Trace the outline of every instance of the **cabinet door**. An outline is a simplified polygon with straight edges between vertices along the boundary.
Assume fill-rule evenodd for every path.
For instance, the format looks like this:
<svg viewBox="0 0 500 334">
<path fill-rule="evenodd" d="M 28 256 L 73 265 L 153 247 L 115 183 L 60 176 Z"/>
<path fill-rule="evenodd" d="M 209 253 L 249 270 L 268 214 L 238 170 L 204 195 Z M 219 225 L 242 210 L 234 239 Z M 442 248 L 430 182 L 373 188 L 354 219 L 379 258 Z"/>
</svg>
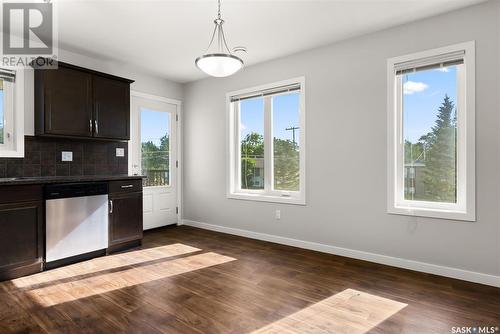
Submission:
<svg viewBox="0 0 500 334">
<path fill-rule="evenodd" d="M 0 204 L 0 279 L 8 279 L 40 271 L 43 257 L 43 232 L 42 228 L 43 216 L 43 201 L 30 202 L 11 204 Z"/>
<path fill-rule="evenodd" d="M 51 135 L 59 135 L 88 137 L 92 137 L 92 75 L 81 71 L 60 66 L 57 70 L 42 70 L 41 75 L 37 76 L 36 80 L 42 80 L 43 90 L 43 97 L 44 125 L 44 133 Z"/>
<path fill-rule="evenodd" d="M 128 140 L 130 139 L 129 131 L 130 123 L 130 83 L 93 75 L 93 81 L 95 124 L 94 136 L 101 138 Z"/>
<path fill-rule="evenodd" d="M 142 239 L 143 233 L 143 224 L 142 207 L 143 203 L 142 196 L 142 192 L 110 196 L 109 241 L 110 246 L 129 241 Z"/>
</svg>

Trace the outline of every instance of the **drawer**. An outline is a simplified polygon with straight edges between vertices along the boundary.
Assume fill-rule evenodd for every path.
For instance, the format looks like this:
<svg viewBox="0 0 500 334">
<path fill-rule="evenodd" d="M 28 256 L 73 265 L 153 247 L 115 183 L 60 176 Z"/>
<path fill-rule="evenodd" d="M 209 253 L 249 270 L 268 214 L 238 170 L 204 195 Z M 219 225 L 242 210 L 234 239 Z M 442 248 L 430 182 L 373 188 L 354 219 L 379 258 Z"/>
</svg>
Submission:
<svg viewBox="0 0 500 334">
<path fill-rule="evenodd" d="M 142 191 L 142 179 L 133 179 L 129 180 L 111 181 L 109 183 L 109 193 L 112 194 L 126 193 L 133 192 L 137 192 Z"/>
<path fill-rule="evenodd" d="M 4 185 L 0 187 L 0 204 L 12 203 L 21 202 L 25 202 L 38 201 L 43 199 L 43 190 L 42 185 Z"/>
</svg>

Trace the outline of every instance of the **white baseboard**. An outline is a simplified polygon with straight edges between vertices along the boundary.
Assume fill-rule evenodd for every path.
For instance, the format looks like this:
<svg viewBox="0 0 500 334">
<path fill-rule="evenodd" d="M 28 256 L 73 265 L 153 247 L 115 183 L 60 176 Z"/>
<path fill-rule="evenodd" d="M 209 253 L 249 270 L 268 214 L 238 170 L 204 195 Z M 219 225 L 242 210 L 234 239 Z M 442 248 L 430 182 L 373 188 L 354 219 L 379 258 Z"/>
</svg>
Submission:
<svg viewBox="0 0 500 334">
<path fill-rule="evenodd" d="M 306 241 L 239 229 L 210 224 L 206 223 L 183 219 L 181 224 L 204 229 L 255 239 L 317 251 L 342 256 L 368 261 L 391 266 L 453 278 L 497 287 L 500 287 L 500 276 L 486 274 L 421 262 L 372 253 L 329 245 Z"/>
</svg>

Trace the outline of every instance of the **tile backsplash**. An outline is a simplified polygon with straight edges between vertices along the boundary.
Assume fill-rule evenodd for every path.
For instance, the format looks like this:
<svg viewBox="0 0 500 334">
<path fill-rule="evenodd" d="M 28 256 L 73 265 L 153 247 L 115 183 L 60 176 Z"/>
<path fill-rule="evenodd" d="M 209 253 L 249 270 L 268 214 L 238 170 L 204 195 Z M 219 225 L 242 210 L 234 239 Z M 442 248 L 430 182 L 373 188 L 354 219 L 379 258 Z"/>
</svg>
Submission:
<svg viewBox="0 0 500 334">
<path fill-rule="evenodd" d="M 25 136 L 25 158 L 0 158 L 0 177 L 25 177 L 48 176 L 71 176 L 94 175 L 114 175 L 127 174 L 128 170 L 128 146 L 126 142 L 114 142 L 49 138 Z M 62 161 L 62 151 L 69 151 L 73 153 L 71 162 Z M 116 157 L 116 148 L 123 148 L 125 153 L 123 157 Z"/>
</svg>

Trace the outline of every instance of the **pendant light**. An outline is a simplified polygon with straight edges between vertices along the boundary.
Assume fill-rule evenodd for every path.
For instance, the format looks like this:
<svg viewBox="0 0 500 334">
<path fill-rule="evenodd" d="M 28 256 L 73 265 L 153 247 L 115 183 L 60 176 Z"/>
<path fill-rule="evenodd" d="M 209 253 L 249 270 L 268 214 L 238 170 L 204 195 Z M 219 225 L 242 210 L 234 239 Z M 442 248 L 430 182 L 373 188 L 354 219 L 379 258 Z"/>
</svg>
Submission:
<svg viewBox="0 0 500 334">
<path fill-rule="evenodd" d="M 207 53 L 197 58 L 195 61 L 196 66 L 202 71 L 207 74 L 214 77 L 227 77 L 237 72 L 242 68 L 244 63 L 242 59 L 232 54 L 227 44 L 222 25 L 224 24 L 224 20 L 221 17 L 220 7 L 221 8 L 220 0 L 218 0 L 218 13 L 217 17 L 214 21 L 215 26 L 210 43 L 207 49 Z M 209 52 L 212 45 L 217 36 L 217 50 L 212 53 Z"/>
</svg>

